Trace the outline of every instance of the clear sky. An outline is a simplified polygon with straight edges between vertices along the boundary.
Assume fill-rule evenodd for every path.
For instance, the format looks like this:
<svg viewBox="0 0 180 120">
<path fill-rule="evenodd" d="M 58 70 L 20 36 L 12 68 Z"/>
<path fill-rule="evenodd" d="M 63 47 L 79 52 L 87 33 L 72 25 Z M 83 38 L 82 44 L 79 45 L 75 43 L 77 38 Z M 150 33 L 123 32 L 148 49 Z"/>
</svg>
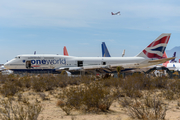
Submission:
<svg viewBox="0 0 180 120">
<path fill-rule="evenodd" d="M 9 60 L 20 54 L 33 54 L 35 50 L 37 54 L 63 54 L 63 47 L 66 46 L 70 56 L 81 56 L 94 57 L 101 56 L 101 43 L 105 42 L 112 57 L 116 57 L 121 56 L 123 49 L 127 50 L 125 56 L 135 56 L 140 52 L 162 33 L 172 33 L 167 49 L 169 50 L 176 46 L 180 46 L 180 0 L 106 0 L 0 0 L 0 49 L 1 53 L 0 58 L 0 63 L 4 63 Z M 120 11 L 122 15 L 112 17 L 111 12 L 117 12 Z"/>
</svg>

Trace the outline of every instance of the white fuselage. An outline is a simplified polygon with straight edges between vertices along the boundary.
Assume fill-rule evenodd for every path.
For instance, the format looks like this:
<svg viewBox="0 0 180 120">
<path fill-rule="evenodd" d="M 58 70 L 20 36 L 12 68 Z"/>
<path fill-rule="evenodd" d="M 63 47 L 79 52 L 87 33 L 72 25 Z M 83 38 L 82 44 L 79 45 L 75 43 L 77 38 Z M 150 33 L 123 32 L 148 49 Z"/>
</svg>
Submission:
<svg viewBox="0 0 180 120">
<path fill-rule="evenodd" d="M 123 64 L 132 64 L 132 68 L 133 66 L 133 64 L 138 64 L 147 61 L 147 59 L 143 57 L 78 57 L 59 55 L 46 55 L 41 54 L 43 55 L 19 55 L 5 64 L 4 66 L 8 69 L 15 71 L 18 70 L 24 71 L 29 70 L 27 71 L 40 70 L 55 70 L 61 68 L 76 67 L 89 66 L 104 65 Z"/>
<path fill-rule="evenodd" d="M 167 68 L 171 70 L 180 71 L 180 63 L 168 63 L 167 66 Z"/>
</svg>

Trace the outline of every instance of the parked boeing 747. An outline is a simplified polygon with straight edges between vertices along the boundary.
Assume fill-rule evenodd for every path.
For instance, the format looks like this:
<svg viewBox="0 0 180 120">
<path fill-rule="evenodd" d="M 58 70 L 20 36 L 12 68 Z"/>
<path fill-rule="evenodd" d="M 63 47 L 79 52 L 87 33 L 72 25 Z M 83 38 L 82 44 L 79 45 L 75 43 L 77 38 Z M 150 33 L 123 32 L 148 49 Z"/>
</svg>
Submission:
<svg viewBox="0 0 180 120">
<path fill-rule="evenodd" d="M 103 69 L 111 71 L 115 69 L 116 69 L 117 66 L 121 66 L 125 68 L 126 69 L 132 69 L 145 67 L 158 64 L 163 63 L 169 60 L 174 59 L 174 57 L 170 58 L 164 58 L 162 57 L 163 55 L 169 40 L 171 34 L 169 33 L 163 33 L 149 45 L 141 52 L 137 55 L 133 57 L 80 57 L 68 56 L 60 55 L 46 54 L 42 54 L 30 55 L 32 54 L 19 55 L 13 59 L 8 62 L 4 64 L 5 68 L 18 72 L 18 71 L 29 72 L 38 71 L 42 71 L 55 72 L 65 70 L 69 71 L 84 70 L 88 70 Z"/>
</svg>

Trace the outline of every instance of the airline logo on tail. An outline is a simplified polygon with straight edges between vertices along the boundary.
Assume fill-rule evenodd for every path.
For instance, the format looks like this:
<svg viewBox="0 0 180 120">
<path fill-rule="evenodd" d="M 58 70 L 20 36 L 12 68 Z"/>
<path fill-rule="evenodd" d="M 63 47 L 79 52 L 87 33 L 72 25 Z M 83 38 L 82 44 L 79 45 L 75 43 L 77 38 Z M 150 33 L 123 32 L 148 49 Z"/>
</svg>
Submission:
<svg viewBox="0 0 180 120">
<path fill-rule="evenodd" d="M 173 59 L 169 62 L 171 63 L 175 63 L 178 62 L 174 60 L 176 59 Z M 176 52 L 174 52 L 173 57 L 176 57 Z"/>
<path fill-rule="evenodd" d="M 107 48 L 105 42 L 102 42 L 101 47 L 102 45 L 102 57 L 111 57 Z"/>
<path fill-rule="evenodd" d="M 141 57 L 145 57 L 153 59 L 153 58 L 162 59 L 163 57 L 164 52 L 169 41 L 170 35 L 172 34 L 168 33 L 170 34 L 162 34 L 148 46 L 138 55 L 137 56 Z"/>
</svg>

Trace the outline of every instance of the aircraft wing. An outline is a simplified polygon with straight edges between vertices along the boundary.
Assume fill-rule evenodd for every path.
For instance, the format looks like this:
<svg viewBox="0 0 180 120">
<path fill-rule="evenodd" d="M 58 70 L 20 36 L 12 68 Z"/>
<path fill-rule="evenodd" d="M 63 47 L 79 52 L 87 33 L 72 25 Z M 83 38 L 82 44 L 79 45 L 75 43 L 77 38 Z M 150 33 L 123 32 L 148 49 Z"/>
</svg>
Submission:
<svg viewBox="0 0 180 120">
<path fill-rule="evenodd" d="M 138 68 L 141 68 L 150 66 L 160 64 L 175 58 L 176 57 L 170 57 L 172 58 L 167 58 L 155 60 L 148 61 L 148 63 L 144 64 L 140 64 Z"/>
<path fill-rule="evenodd" d="M 158 64 L 163 63 L 170 60 L 177 58 L 175 57 L 170 57 L 172 58 L 167 58 L 155 60 L 149 61 L 149 63 L 157 63 Z"/>
<path fill-rule="evenodd" d="M 116 70 L 117 67 L 120 66 L 124 68 L 125 69 L 133 69 L 147 67 L 153 65 L 155 65 L 160 64 L 175 58 L 176 57 L 170 57 L 172 58 L 167 58 L 155 60 L 151 60 L 146 62 L 146 63 L 135 64 L 129 63 L 131 64 L 120 64 L 104 65 L 94 65 L 90 66 L 74 67 L 64 67 L 56 68 L 56 71 L 63 71 L 61 70 L 73 71 L 80 70 L 78 71 L 84 70 L 88 70 L 86 71 L 91 70 L 98 70 L 96 69 L 100 70 L 104 70 L 108 72 L 112 72 L 112 71 Z"/>
<path fill-rule="evenodd" d="M 109 67 L 111 66 L 107 65 L 92 65 L 94 66 L 89 66 L 75 67 L 64 67 L 56 68 L 56 71 L 60 71 L 64 70 L 71 71 L 80 71 L 84 70 L 88 71 L 95 70 L 102 70 L 100 71 L 104 70 L 108 72 L 112 72 L 113 70 L 114 69 Z"/>
</svg>

